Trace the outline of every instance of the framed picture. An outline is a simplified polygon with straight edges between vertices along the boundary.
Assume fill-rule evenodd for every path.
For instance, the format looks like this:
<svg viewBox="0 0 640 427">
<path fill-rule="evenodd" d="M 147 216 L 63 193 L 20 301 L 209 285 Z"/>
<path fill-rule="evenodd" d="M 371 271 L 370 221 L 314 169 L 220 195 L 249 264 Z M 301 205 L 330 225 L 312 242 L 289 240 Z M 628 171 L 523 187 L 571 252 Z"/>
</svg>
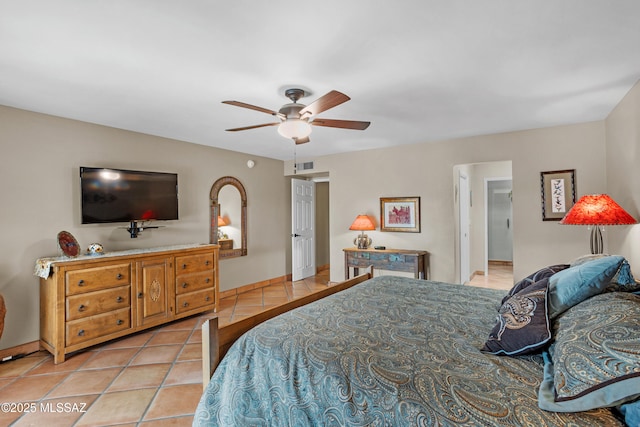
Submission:
<svg viewBox="0 0 640 427">
<path fill-rule="evenodd" d="M 420 197 L 394 197 L 392 198 L 380 198 L 380 218 L 381 216 L 380 227 L 380 231 L 405 232 L 420 232 Z"/>
<path fill-rule="evenodd" d="M 576 200 L 575 169 L 571 170 L 565 170 L 541 172 L 542 221 L 557 221 L 561 220 L 574 204 Z"/>
</svg>

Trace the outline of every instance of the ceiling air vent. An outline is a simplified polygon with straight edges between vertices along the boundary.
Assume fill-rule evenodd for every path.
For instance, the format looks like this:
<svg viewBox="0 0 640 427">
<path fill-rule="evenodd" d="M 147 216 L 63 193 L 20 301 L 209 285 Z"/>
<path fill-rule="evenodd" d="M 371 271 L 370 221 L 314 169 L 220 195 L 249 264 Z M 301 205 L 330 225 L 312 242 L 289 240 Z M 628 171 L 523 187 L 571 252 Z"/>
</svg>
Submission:
<svg viewBox="0 0 640 427">
<path fill-rule="evenodd" d="M 297 171 L 310 170 L 314 169 L 314 162 L 312 161 L 308 161 L 310 162 L 297 163 L 296 162 L 295 167 Z"/>
</svg>

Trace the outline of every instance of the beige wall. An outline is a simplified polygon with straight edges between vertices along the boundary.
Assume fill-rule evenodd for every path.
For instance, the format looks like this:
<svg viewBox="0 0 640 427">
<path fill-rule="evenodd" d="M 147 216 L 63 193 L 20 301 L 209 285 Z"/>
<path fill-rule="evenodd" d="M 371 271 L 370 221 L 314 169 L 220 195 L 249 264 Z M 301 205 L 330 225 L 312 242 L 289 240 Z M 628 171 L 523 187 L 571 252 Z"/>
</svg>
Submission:
<svg viewBox="0 0 640 427">
<path fill-rule="evenodd" d="M 640 219 L 640 81 L 630 91 L 609 116 L 606 120 L 607 149 L 606 154 L 607 182 L 607 193 L 636 219 Z M 629 261 L 636 278 L 640 278 L 640 224 L 631 226 L 619 226 L 607 227 L 605 231 L 605 239 L 609 244 L 609 252 L 624 255 Z"/>
<path fill-rule="evenodd" d="M 376 231 L 368 233 L 376 245 L 384 245 L 390 248 L 424 249 L 430 251 L 431 279 L 449 282 L 455 281 L 458 268 L 456 264 L 454 189 L 451 177 L 454 165 L 512 160 L 513 174 L 514 240 L 514 275 L 521 277 L 542 266 L 569 260 L 588 252 L 588 236 L 582 227 L 559 226 L 556 222 L 542 222 L 540 206 L 540 171 L 576 168 L 578 194 L 605 191 L 605 127 L 603 121 L 589 123 L 473 137 L 439 142 L 409 145 L 398 148 L 372 150 L 315 158 L 315 172 L 329 172 L 331 179 L 330 205 L 331 255 L 331 280 L 341 280 L 344 276 L 343 248 L 352 246 L 353 233 L 348 230 L 351 221 L 358 213 L 365 213 L 379 219 L 379 198 L 393 196 L 421 196 L 422 233 L 395 233 Z M 292 162 L 285 162 L 285 173 L 291 173 Z"/>
<path fill-rule="evenodd" d="M 93 242 L 101 242 L 107 251 L 185 243 L 209 242 L 209 194 L 212 184 L 219 178 L 226 175 L 236 176 L 246 188 L 248 200 L 248 256 L 220 261 L 221 290 L 287 274 L 284 256 L 288 242 L 288 231 L 283 223 L 272 219 L 288 217 L 287 182 L 282 173 L 282 162 L 269 159 L 136 133 L 4 107 L 0 107 L 0 145 L 2 152 L 2 165 L 0 171 L 2 209 L 0 225 L 3 239 L 0 245 L 0 290 L 8 304 L 8 309 L 4 333 L 0 341 L 0 350 L 39 339 L 39 300 L 38 279 L 32 275 L 35 259 L 58 254 L 56 235 L 61 230 L 71 231 L 83 248 Z M 164 222 L 165 228 L 144 231 L 138 239 L 131 239 L 122 224 L 106 225 L 80 225 L 79 166 L 103 166 L 179 173 L 180 220 Z M 245 166 L 250 157 L 257 163 L 252 170 Z"/>
<path fill-rule="evenodd" d="M 225 290 L 290 272 L 290 182 L 283 175 L 283 162 L 272 160 L 8 108 L 0 106 L 0 144 L 4 159 L 0 174 L 2 189 L 0 290 L 9 304 L 5 333 L 0 341 L 0 350 L 38 339 L 38 280 L 31 274 L 35 258 L 57 254 L 55 235 L 61 230 L 69 230 L 83 246 L 98 240 L 109 250 L 208 241 L 208 192 L 215 179 L 225 175 L 235 176 L 244 184 L 248 195 L 249 256 L 221 261 L 221 288 Z M 516 279 L 550 263 L 567 261 L 588 252 L 587 229 L 542 221 L 540 211 L 540 171 L 576 168 L 577 195 L 607 191 L 634 216 L 640 217 L 640 179 L 637 165 L 640 148 L 640 85 L 636 85 L 605 121 L 474 137 L 314 158 L 316 172 L 330 173 L 329 216 L 331 280 L 341 280 L 344 276 L 342 248 L 352 246 L 353 233 L 347 229 L 355 216 L 363 212 L 379 220 L 379 198 L 390 196 L 421 196 L 422 233 L 383 233 L 378 230 L 368 233 L 375 243 L 398 248 L 427 249 L 431 254 L 431 279 L 451 282 L 457 280 L 454 188 L 452 177 L 453 165 L 512 160 L 514 223 L 514 267 Z M 130 239 L 126 231 L 110 225 L 80 225 L 78 171 L 80 165 L 117 167 L 177 172 L 179 176 L 181 220 L 166 223 L 166 228 L 145 232 L 139 239 Z M 635 274 L 640 276 L 640 226 L 614 227 L 608 232 L 610 252 L 628 256 Z M 284 174 L 292 175 L 292 162 L 284 163 Z M 253 157 L 257 165 L 249 170 L 245 165 Z M 285 218 L 281 225 L 272 218 Z"/>
</svg>

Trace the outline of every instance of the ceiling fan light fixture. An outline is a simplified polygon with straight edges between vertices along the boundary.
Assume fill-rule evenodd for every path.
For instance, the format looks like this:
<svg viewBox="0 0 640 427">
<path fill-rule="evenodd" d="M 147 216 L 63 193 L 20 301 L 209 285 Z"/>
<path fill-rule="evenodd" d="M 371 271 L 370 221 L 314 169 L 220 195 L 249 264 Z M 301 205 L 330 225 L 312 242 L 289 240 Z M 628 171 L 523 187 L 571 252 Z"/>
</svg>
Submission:
<svg viewBox="0 0 640 427">
<path fill-rule="evenodd" d="M 286 138 L 291 139 L 301 139 L 305 138 L 309 136 L 312 130 L 311 126 L 307 120 L 298 119 L 294 118 L 290 118 L 278 125 L 278 130 L 279 134 Z"/>
</svg>

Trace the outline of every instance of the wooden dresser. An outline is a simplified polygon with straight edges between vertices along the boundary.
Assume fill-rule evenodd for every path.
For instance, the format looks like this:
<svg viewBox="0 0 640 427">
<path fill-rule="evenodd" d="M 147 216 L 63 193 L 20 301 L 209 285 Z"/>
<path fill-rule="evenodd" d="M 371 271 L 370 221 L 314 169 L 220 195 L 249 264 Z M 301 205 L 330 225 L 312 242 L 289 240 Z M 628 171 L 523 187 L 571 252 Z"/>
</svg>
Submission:
<svg viewBox="0 0 640 427">
<path fill-rule="evenodd" d="M 343 250 L 345 254 L 345 279 L 349 279 L 350 267 L 353 267 L 355 276 L 359 275 L 359 268 L 366 268 L 371 266 L 375 269 L 408 272 L 413 272 L 416 279 L 428 279 L 428 252 L 420 250 L 394 249 L 369 249 L 345 248 Z"/>
<path fill-rule="evenodd" d="M 63 362 L 67 354 L 116 338 L 124 336 L 178 319 L 218 308 L 218 245 L 182 245 L 176 246 L 106 253 L 99 256 L 82 256 L 75 258 L 43 258 L 38 261 L 40 280 L 40 345 L 54 355 L 54 363 Z"/>
</svg>

